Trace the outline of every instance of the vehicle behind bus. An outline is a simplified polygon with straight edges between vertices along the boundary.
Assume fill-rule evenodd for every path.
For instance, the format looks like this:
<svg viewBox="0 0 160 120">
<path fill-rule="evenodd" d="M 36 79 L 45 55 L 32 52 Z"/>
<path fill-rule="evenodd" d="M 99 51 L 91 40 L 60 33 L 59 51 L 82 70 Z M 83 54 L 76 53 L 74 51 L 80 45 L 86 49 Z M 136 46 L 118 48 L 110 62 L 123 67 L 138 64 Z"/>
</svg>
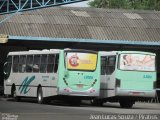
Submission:
<svg viewBox="0 0 160 120">
<path fill-rule="evenodd" d="M 99 53 L 94 51 L 80 50 L 51 50 L 33 51 L 11 52 L 8 54 L 7 61 L 4 66 L 4 75 L 5 73 L 4 88 L 5 88 L 4 93 L 6 95 L 10 95 L 19 101 L 23 97 L 32 97 L 37 98 L 38 103 L 42 103 L 47 102 L 54 99 L 60 99 L 76 105 L 80 104 L 82 99 L 90 99 L 99 95 L 100 83 L 100 57 Z"/>
<path fill-rule="evenodd" d="M 98 104 L 101 105 L 105 102 L 107 101 L 114 102 L 119 102 L 121 107 L 127 108 L 131 108 L 135 102 L 135 101 L 142 100 L 147 100 L 155 97 L 156 93 L 155 87 L 156 83 L 156 72 L 155 59 L 156 55 L 153 53 L 146 52 L 130 51 L 122 51 L 120 52 L 117 51 L 113 52 L 101 52 L 101 79 L 100 94 L 99 98 L 94 100 L 94 104 Z"/>
</svg>

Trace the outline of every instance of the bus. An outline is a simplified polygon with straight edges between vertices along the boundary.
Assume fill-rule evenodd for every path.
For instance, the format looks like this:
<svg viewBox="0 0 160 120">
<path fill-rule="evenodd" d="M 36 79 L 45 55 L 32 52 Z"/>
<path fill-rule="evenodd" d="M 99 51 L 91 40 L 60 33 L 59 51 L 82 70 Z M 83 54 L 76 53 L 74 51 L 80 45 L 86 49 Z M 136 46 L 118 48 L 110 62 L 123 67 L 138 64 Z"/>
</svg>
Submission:
<svg viewBox="0 0 160 120">
<path fill-rule="evenodd" d="M 100 96 L 97 98 L 91 101 L 93 105 L 103 105 L 103 103 L 108 102 L 119 102 L 121 107 L 126 108 L 132 108 L 133 104 L 137 101 L 144 100 L 148 100 L 155 97 L 156 95 L 156 67 L 155 62 L 156 56 L 154 53 L 137 51 L 114 51 L 108 52 L 102 51 L 100 52 L 101 60 L 101 75 L 100 92 Z"/>
<path fill-rule="evenodd" d="M 20 100 L 20 98 L 25 97 L 33 97 L 37 99 L 38 103 L 43 103 L 48 102 L 53 99 L 60 99 L 76 105 L 80 105 L 82 99 L 92 99 L 97 96 L 99 96 L 100 84 L 100 55 L 97 51 L 66 49 L 62 50 L 58 49 L 52 49 L 50 50 L 34 50 L 15 52 L 10 52 L 7 56 L 7 61 L 4 65 L 4 73 L 5 77 L 4 82 L 4 94 L 9 96 L 10 95 L 16 99 L 16 100 Z"/>
</svg>

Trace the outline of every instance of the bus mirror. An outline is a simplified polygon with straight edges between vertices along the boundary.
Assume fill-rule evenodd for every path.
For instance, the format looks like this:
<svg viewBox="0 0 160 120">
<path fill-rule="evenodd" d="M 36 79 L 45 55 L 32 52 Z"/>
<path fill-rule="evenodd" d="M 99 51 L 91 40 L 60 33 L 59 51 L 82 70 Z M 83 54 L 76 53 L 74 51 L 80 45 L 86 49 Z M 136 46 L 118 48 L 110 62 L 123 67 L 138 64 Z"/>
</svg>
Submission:
<svg viewBox="0 0 160 120">
<path fill-rule="evenodd" d="M 4 69 L 3 74 L 4 72 L 4 78 L 6 79 L 8 75 L 7 68 L 8 68 L 8 64 L 7 61 L 4 65 Z"/>
<path fill-rule="evenodd" d="M 68 70 L 64 71 L 64 77 L 68 77 L 68 71 L 66 71 Z"/>
<path fill-rule="evenodd" d="M 5 63 L 4 66 L 4 71 L 3 71 L 5 75 L 6 73 L 7 63 Z"/>
</svg>

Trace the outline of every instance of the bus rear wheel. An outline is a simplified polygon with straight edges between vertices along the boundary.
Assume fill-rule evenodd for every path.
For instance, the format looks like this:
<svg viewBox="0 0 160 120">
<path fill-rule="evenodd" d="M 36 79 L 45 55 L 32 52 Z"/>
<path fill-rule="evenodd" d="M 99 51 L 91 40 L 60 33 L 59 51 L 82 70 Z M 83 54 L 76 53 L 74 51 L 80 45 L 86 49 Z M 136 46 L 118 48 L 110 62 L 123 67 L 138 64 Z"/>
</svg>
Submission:
<svg viewBox="0 0 160 120">
<path fill-rule="evenodd" d="M 38 88 L 37 95 L 37 101 L 39 104 L 43 104 L 44 101 L 42 88 L 40 88 L 42 87 Z"/>
<path fill-rule="evenodd" d="M 119 101 L 121 107 L 124 108 L 132 108 L 134 103 L 133 101 Z"/>
<path fill-rule="evenodd" d="M 91 104 L 91 105 L 96 106 L 103 106 L 103 102 L 104 103 L 101 99 L 95 99 L 97 98 L 90 100 Z"/>
</svg>

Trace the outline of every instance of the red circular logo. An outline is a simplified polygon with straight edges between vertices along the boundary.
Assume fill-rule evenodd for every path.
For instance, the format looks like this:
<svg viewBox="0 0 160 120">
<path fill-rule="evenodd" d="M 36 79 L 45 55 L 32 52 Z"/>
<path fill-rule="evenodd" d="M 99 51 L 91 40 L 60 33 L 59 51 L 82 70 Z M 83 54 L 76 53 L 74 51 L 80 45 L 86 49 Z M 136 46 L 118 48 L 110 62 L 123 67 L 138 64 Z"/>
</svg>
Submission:
<svg viewBox="0 0 160 120">
<path fill-rule="evenodd" d="M 74 55 L 69 58 L 69 64 L 73 67 L 77 67 L 79 65 L 78 60 L 79 59 L 77 55 L 77 54 Z"/>
</svg>

